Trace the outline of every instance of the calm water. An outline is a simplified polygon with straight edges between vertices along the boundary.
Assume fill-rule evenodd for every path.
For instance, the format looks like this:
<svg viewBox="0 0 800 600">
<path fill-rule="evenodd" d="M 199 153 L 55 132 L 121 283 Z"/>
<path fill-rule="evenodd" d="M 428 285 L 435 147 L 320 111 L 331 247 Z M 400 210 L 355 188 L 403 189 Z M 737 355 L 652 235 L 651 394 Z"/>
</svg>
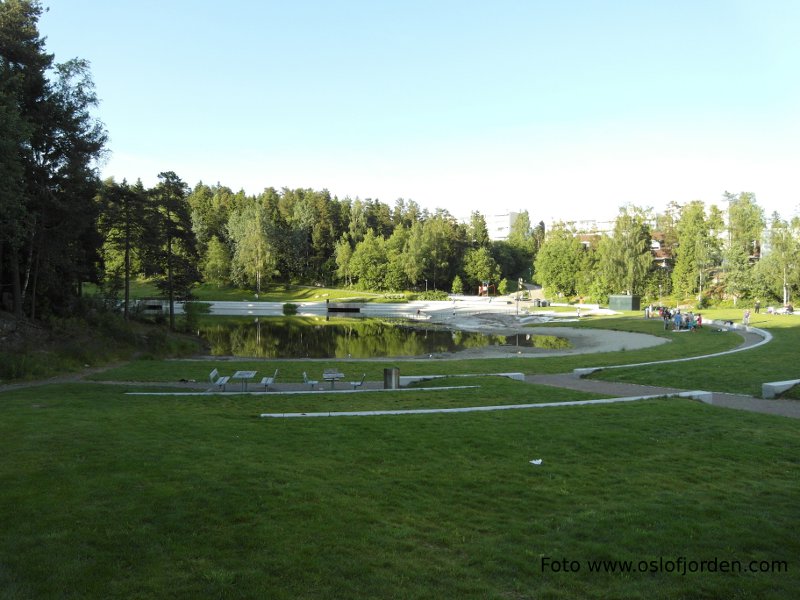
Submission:
<svg viewBox="0 0 800 600">
<path fill-rule="evenodd" d="M 552 348 L 569 348 L 568 342 L 561 338 L 523 334 L 508 336 L 500 336 L 430 327 L 426 328 L 417 324 L 395 323 L 368 319 L 332 321 L 279 317 L 254 319 L 210 318 L 201 326 L 200 333 L 210 346 L 212 355 L 275 358 L 361 358 L 418 356 L 485 347 L 489 345 Z"/>
</svg>

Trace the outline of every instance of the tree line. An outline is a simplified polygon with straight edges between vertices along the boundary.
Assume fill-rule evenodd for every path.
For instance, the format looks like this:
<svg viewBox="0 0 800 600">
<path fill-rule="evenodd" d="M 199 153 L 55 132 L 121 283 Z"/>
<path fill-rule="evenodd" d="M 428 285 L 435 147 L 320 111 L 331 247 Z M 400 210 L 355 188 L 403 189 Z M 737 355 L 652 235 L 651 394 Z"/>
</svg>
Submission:
<svg viewBox="0 0 800 600">
<path fill-rule="evenodd" d="M 108 296 L 120 296 L 127 311 L 130 281 L 138 276 L 153 279 L 171 302 L 188 297 L 200 281 L 220 286 L 235 285 L 259 292 L 271 282 L 341 285 L 380 291 L 412 290 L 474 293 L 487 281 L 499 292 L 517 289 L 512 283 L 519 278 L 544 284 L 546 294 L 603 301 L 612 293 L 640 294 L 652 301 L 670 296 L 680 301 L 694 297 L 699 302 L 725 298 L 788 302 L 800 283 L 800 222 L 773 215 L 768 221 L 752 193 L 724 194 L 725 210 L 696 201 L 682 205 L 672 203 L 661 213 L 635 206 L 623 206 L 609 231 L 585 233 L 570 223 L 557 223 L 546 232 L 544 222 L 534 224 L 526 210 L 518 214 L 505 241 L 490 240 L 485 217 L 477 211 L 463 224 L 445 210 L 427 211 L 411 200 L 397 199 L 392 206 L 373 199 L 338 199 L 325 190 L 267 188 L 257 196 L 199 183 L 192 189 L 173 171 L 162 172 L 155 187 L 98 179 L 97 164 L 105 150 L 107 132 L 94 114 L 98 104 L 88 64 L 78 59 L 58 64 L 46 50 L 37 28 L 42 9 L 37 0 L 1 0 L 0 7 L 0 297 L 3 309 L 32 318 L 70 310 L 86 281 L 101 285 Z"/>
<path fill-rule="evenodd" d="M 570 223 L 558 223 L 550 229 L 535 262 L 536 279 L 554 294 L 603 302 L 612 294 L 636 294 L 654 303 L 669 298 L 676 302 L 692 301 L 701 307 L 709 302 L 746 300 L 788 304 L 800 285 L 800 218 L 795 217 L 788 221 L 775 212 L 768 220 L 751 192 L 735 194 L 724 192 L 722 199 L 728 208 L 724 209 L 697 200 L 682 205 L 672 202 L 662 214 L 637 206 L 622 206 L 609 232 L 580 232 Z"/>
<path fill-rule="evenodd" d="M 100 230 L 105 241 L 102 248 L 105 282 L 121 285 L 138 275 L 154 276 L 165 290 L 166 257 L 172 255 L 173 287 L 179 295 L 188 295 L 192 285 L 201 281 L 220 286 L 236 285 L 258 293 L 272 281 L 327 285 L 347 285 L 359 289 L 385 291 L 421 290 L 455 292 L 475 290 L 484 282 L 523 277 L 529 280 L 536 251 L 544 238 L 544 223 L 532 227 L 527 212 L 519 213 L 506 241 L 490 241 L 485 216 L 474 211 L 469 223 L 460 223 L 445 210 L 427 211 L 411 200 L 398 199 L 392 206 L 379 201 L 332 197 L 327 190 L 268 188 L 258 195 L 248 195 L 220 185 L 197 184 L 191 192 L 177 180 L 165 196 L 163 184 L 150 191 L 139 183 L 132 185 L 108 180 L 102 183 L 98 198 L 101 208 Z M 147 224 L 160 222 L 176 223 L 172 253 L 165 252 L 165 236 Z M 164 214 L 165 197 L 177 198 L 171 222 Z"/>
</svg>

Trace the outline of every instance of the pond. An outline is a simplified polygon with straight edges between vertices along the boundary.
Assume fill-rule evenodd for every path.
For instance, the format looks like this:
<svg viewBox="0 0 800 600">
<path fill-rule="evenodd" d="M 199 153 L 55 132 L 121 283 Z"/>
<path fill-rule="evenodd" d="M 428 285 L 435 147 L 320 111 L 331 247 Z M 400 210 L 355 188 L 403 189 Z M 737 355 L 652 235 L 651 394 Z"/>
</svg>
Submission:
<svg viewBox="0 0 800 600">
<path fill-rule="evenodd" d="M 212 355 L 269 358 L 349 358 L 410 357 L 455 352 L 468 349 L 495 346 L 559 349 L 570 348 L 567 340 L 553 336 L 522 334 L 505 336 L 450 330 L 439 327 L 404 321 L 392 322 L 376 319 L 336 319 L 288 317 L 245 318 L 211 317 L 202 320 L 199 334 L 208 343 Z"/>
</svg>

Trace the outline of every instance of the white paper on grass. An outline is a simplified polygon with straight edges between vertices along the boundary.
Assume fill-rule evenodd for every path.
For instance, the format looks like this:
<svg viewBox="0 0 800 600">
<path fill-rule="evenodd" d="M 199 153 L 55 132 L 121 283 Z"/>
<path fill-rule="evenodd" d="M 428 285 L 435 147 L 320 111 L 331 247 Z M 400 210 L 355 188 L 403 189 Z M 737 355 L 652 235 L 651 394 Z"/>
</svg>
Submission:
<svg viewBox="0 0 800 600">
<path fill-rule="evenodd" d="M 537 466 L 542 464 L 542 460 L 540 457 L 539 459 L 535 459 L 528 461 L 532 464 Z"/>
</svg>

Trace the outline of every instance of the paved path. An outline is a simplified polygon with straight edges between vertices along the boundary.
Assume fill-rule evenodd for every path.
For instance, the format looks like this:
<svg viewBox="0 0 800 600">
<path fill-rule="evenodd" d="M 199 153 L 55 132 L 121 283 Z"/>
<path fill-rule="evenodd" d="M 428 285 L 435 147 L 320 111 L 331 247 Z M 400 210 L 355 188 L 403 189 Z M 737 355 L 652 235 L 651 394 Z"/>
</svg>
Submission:
<svg viewBox="0 0 800 600">
<path fill-rule="evenodd" d="M 676 388 L 670 388 L 582 378 L 572 373 L 564 374 L 538 375 L 525 376 L 526 382 L 605 395 L 612 397 L 629 397 L 674 394 L 689 391 Z M 757 398 L 750 396 L 716 392 L 712 392 L 711 404 L 716 406 L 795 418 L 800 418 L 800 401 L 788 400 L 770 400 Z M 43 380 L 0 385 L 0 392 L 43 385 L 78 382 L 87 376 L 119 366 L 115 364 L 97 368 L 87 369 L 80 373 L 65 375 Z M 206 382 L 130 382 L 112 381 L 104 382 L 94 381 L 104 384 L 169 387 L 182 388 L 187 391 L 209 388 Z M 732 352 L 736 352 L 765 343 L 765 336 L 752 331 L 747 331 L 737 328 L 737 332 L 744 338 L 744 342 Z M 279 383 L 270 387 L 275 391 L 299 391 L 309 389 L 304 384 Z M 383 389 L 382 381 L 365 381 L 362 389 Z M 350 386 L 342 382 L 340 386 L 347 390 Z M 694 360 L 704 357 L 691 357 L 683 360 Z M 636 365 L 619 365 L 619 367 L 630 367 Z"/>
<path fill-rule="evenodd" d="M 670 388 L 591 379 L 583 379 L 571 373 L 566 374 L 542 375 L 526 376 L 526 382 L 606 395 L 621 397 L 674 394 L 687 391 L 676 388 Z M 800 418 L 800 402 L 792 400 L 767 400 L 745 395 L 741 395 L 717 392 L 712 392 L 711 405 L 716 406 L 795 418 Z"/>
</svg>

